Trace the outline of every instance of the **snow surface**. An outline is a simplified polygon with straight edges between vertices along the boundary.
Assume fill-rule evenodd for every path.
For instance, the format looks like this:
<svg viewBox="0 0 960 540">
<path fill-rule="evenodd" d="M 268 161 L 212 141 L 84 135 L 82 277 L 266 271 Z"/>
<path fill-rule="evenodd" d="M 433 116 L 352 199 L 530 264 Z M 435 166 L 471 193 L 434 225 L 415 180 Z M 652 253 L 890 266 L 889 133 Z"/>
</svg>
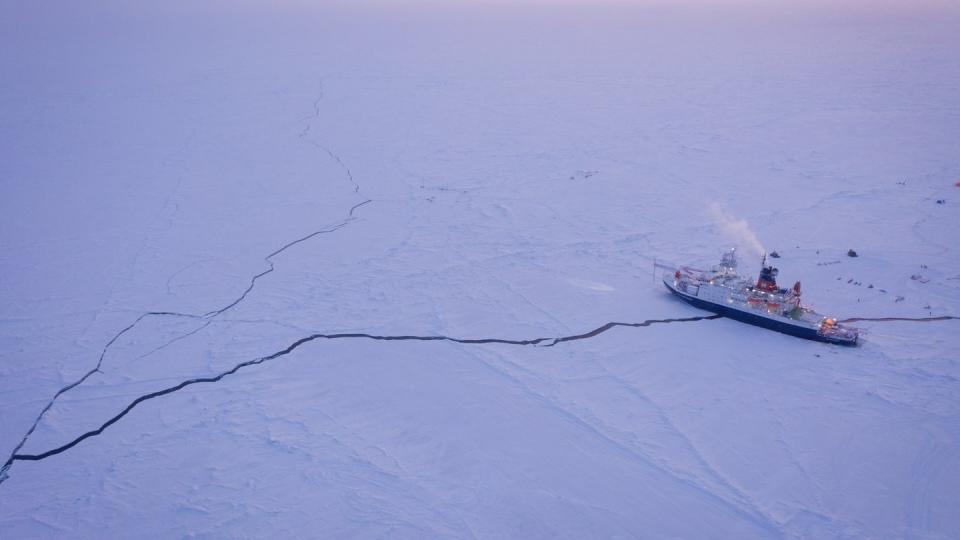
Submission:
<svg viewBox="0 0 960 540">
<path fill-rule="evenodd" d="M 728 245 L 740 245 L 742 270 L 756 272 L 755 242 L 780 253 L 781 282 L 802 281 L 808 304 L 843 318 L 960 316 L 960 31 L 960 9 L 947 3 L 688 3 L 276 3 L 10 3 L 0 25 L 0 455 L 38 456 L 96 430 L 142 396 L 265 358 L 224 377 L 141 402 L 100 433 L 43 460 L 13 460 L 0 487 L 0 538 L 86 537 L 549 538 L 960 538 L 960 321 L 861 322 L 866 337 L 858 348 L 824 346 L 720 318 L 617 328 L 575 341 L 520 344 L 306 337 L 317 333 L 517 340 L 581 335 L 608 323 L 708 316 L 672 298 L 652 277 L 653 260 L 710 265 Z"/>
</svg>

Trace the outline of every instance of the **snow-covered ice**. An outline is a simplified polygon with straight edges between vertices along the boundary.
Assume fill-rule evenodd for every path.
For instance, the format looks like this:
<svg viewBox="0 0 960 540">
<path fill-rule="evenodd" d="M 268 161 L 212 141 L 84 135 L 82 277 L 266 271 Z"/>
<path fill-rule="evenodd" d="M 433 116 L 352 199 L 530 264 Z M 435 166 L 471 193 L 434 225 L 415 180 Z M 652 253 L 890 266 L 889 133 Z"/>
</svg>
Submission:
<svg viewBox="0 0 960 540">
<path fill-rule="evenodd" d="M 653 278 L 653 261 L 711 264 L 728 245 L 740 245 L 743 270 L 756 272 L 756 249 L 777 250 L 781 281 L 802 280 L 807 303 L 844 319 L 960 317 L 960 6 L 942 3 L 581 2 L 313 3 L 288 1 L 163 4 L 40 2 L 7 6 L 0 30 L 0 456 L 9 463 L 0 486 L 0 537 L 600 538 L 956 538 L 960 529 L 960 320 L 857 322 L 867 333 L 856 349 L 810 342 L 708 315 L 676 300 Z"/>
</svg>

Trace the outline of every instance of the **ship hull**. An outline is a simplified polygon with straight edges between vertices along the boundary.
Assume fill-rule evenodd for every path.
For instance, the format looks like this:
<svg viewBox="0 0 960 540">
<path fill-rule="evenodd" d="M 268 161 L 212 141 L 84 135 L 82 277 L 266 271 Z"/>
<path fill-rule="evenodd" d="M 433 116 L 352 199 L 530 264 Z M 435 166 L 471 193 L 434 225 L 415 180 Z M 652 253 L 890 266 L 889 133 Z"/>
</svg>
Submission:
<svg viewBox="0 0 960 540">
<path fill-rule="evenodd" d="M 814 328 L 796 325 L 740 310 L 724 305 L 702 299 L 685 293 L 673 287 L 668 281 L 664 279 L 664 284 L 672 293 L 691 305 L 700 309 L 713 312 L 728 318 L 749 324 L 765 328 L 804 339 L 849 346 L 856 346 L 856 339 L 849 341 L 822 335 Z"/>
</svg>

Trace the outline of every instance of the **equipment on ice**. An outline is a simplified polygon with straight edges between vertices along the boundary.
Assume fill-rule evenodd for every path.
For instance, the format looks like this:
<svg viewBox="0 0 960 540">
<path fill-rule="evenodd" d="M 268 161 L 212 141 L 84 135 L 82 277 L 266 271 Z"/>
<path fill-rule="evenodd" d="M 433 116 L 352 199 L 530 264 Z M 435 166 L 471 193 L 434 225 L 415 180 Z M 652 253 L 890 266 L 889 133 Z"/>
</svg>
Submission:
<svg viewBox="0 0 960 540">
<path fill-rule="evenodd" d="M 765 255 L 759 277 L 755 283 L 738 275 L 735 249 L 723 254 L 720 264 L 708 271 L 685 267 L 676 268 L 674 274 L 663 279 L 664 285 L 673 293 L 693 306 L 737 320 L 802 338 L 844 345 L 857 345 L 859 329 L 842 325 L 835 319 L 821 315 L 800 303 L 800 281 L 796 282 L 791 289 L 780 289 L 775 281 L 779 271 L 772 266 L 767 266 Z M 667 268 L 667 266 L 654 263 L 656 267 Z"/>
</svg>

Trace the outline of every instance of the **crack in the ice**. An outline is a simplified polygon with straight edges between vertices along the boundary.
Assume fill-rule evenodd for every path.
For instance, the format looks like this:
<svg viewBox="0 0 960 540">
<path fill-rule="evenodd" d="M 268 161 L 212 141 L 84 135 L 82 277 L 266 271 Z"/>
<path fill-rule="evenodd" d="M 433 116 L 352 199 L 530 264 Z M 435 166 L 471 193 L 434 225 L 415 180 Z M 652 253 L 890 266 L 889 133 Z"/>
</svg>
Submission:
<svg viewBox="0 0 960 540">
<path fill-rule="evenodd" d="M 344 227 L 357 219 L 354 215 L 357 209 L 371 202 L 370 198 L 352 206 L 345 219 L 333 225 L 313 232 L 286 244 L 264 257 L 264 261 L 268 264 L 269 268 L 251 278 L 248 286 L 241 295 L 223 307 L 200 315 L 167 311 L 152 311 L 141 314 L 129 325 L 118 332 L 106 343 L 101 351 L 96 366 L 74 382 L 60 389 L 50 400 L 34 420 L 26 433 L 13 450 L 10 458 L 0 469 L 0 484 L 6 479 L 8 470 L 18 452 L 24 445 L 36 429 L 40 422 L 57 401 L 61 395 L 84 383 L 92 375 L 99 372 L 107 353 L 116 341 L 148 317 L 165 317 L 169 316 L 204 320 L 203 324 L 187 333 L 176 337 L 142 355 L 141 358 L 151 355 L 201 331 L 210 325 L 214 319 L 238 305 L 252 292 L 258 280 L 274 271 L 275 267 L 272 258 L 297 245 L 321 234 L 331 233 Z M 354 187 L 354 193 L 359 193 L 359 187 L 350 170 L 340 157 L 327 148 L 310 139 L 305 140 L 323 149 L 344 169 L 350 182 Z M 314 116 L 304 120 L 319 118 L 320 114 L 319 104 L 323 97 L 323 90 L 321 86 L 319 97 L 314 102 Z M 310 127 L 309 121 L 299 138 L 304 138 Z"/>
<path fill-rule="evenodd" d="M 349 181 L 354 187 L 354 193 L 359 193 L 359 186 L 355 180 L 350 169 L 337 154 L 333 152 L 330 148 L 319 143 L 311 139 L 306 139 L 309 143 L 318 148 L 323 150 L 342 167 L 346 174 Z"/>
<path fill-rule="evenodd" d="M 15 461 L 39 461 L 66 451 L 87 439 L 98 435 L 125 416 L 142 402 L 164 396 L 195 384 L 217 382 L 243 368 L 263 363 L 289 354 L 304 344 L 320 339 L 367 339 L 379 341 L 445 341 L 463 344 L 503 344 L 524 346 L 539 345 L 551 347 L 561 343 L 592 338 L 616 327 L 647 327 L 653 325 L 680 322 L 690 322 L 719 319 L 721 315 L 710 315 L 681 318 L 651 319 L 637 323 L 610 322 L 586 333 L 567 336 L 526 339 L 483 338 L 471 339 L 458 338 L 440 335 L 427 336 L 407 335 L 380 335 L 364 333 L 338 333 L 332 334 L 316 333 L 297 340 L 285 348 L 272 354 L 243 362 L 226 371 L 214 376 L 189 379 L 174 386 L 138 397 L 119 413 L 108 420 L 96 429 L 85 433 L 66 444 L 39 454 L 21 454 L 17 452 L 26 440 L 24 439 L 0 470 L 0 484 L 7 478 L 6 474 Z"/>
<path fill-rule="evenodd" d="M 960 320 L 960 317 L 956 316 L 932 316 L 930 317 L 880 317 L 876 318 L 862 317 L 854 317 L 841 320 L 839 322 L 843 323 L 860 322 L 894 322 L 899 321 L 922 322 L 929 322 L 949 320 Z"/>
<path fill-rule="evenodd" d="M 189 379 L 174 386 L 138 397 L 119 413 L 94 430 L 88 432 L 63 445 L 39 454 L 23 454 L 17 453 L 32 433 L 43 416 L 59 396 L 80 384 L 98 370 L 108 347 L 141 320 L 149 316 L 175 316 L 197 318 L 201 316 L 169 312 L 150 312 L 142 315 L 133 323 L 117 334 L 105 347 L 97 366 L 77 381 L 60 390 L 48 404 L 0 470 L 0 483 L 7 479 L 7 473 L 15 461 L 39 461 L 66 451 L 87 439 L 98 435 L 132 411 L 140 403 L 178 391 L 194 384 L 217 382 L 243 368 L 263 363 L 289 354 L 304 344 L 320 339 L 366 339 L 378 341 L 444 341 L 469 345 L 486 344 L 502 344 L 522 346 L 538 346 L 551 347 L 561 343 L 587 339 L 597 336 L 617 327 L 639 328 L 659 324 L 712 320 L 723 318 L 719 314 L 681 318 L 651 319 L 636 323 L 609 322 L 588 332 L 566 336 L 523 339 L 487 338 L 458 338 L 441 335 L 381 335 L 365 333 L 337 333 L 331 334 L 315 333 L 294 342 L 285 348 L 270 355 L 243 362 L 226 371 L 214 376 Z M 874 318 L 850 318 L 842 322 L 865 321 L 921 321 L 925 322 L 960 319 L 954 316 L 941 316 L 921 318 L 888 317 Z M 319 231 L 287 244 L 267 257 L 272 257 L 294 245 L 320 233 Z M 353 210 L 371 201 L 366 201 L 351 208 L 349 220 L 353 218 Z M 213 313 L 223 313 L 224 309 Z"/>
<path fill-rule="evenodd" d="M 332 226 L 311 233 L 288 243 L 263 258 L 269 265 L 268 269 L 252 277 L 249 285 L 239 297 L 222 308 L 200 315 L 167 311 L 153 311 L 142 314 L 130 324 L 118 332 L 104 345 L 95 367 L 87 372 L 77 380 L 60 389 L 40 412 L 24 436 L 11 453 L 12 457 L 16 455 L 33 433 L 43 418 L 56 402 L 60 396 L 83 383 L 94 374 L 99 372 L 107 353 L 116 341 L 133 329 L 143 320 L 150 317 L 178 317 L 205 320 L 201 326 L 185 334 L 178 336 L 146 353 L 141 358 L 148 356 L 173 344 L 197 333 L 211 324 L 215 318 L 241 303 L 253 289 L 259 279 L 274 271 L 275 267 L 272 258 L 294 246 L 321 234 L 333 232 L 340 229 L 357 219 L 354 214 L 357 209 L 371 202 L 371 200 L 366 200 L 351 207 L 346 219 Z M 10 461 L 0 469 L 0 483 L 5 479 L 5 474 L 9 467 Z"/>
<path fill-rule="evenodd" d="M 115 334 L 102 349 L 95 367 L 88 371 L 77 380 L 60 389 L 51 399 L 34 420 L 30 427 L 11 453 L 11 457 L 4 466 L 0 468 L 0 484 L 6 479 L 6 474 L 10 466 L 12 459 L 23 446 L 34 432 L 45 415 L 52 407 L 61 395 L 80 385 L 95 373 L 99 372 L 106 354 L 111 346 L 121 337 L 136 326 L 139 322 L 148 317 L 159 316 L 168 316 L 192 318 L 199 318 L 195 315 L 174 312 L 154 311 L 141 314 L 135 321 Z"/>
<path fill-rule="evenodd" d="M 357 219 L 353 214 L 357 209 L 373 201 L 369 199 L 354 205 L 349 211 L 347 218 L 331 226 L 316 231 L 288 243 L 263 258 L 268 263 L 269 268 L 258 274 L 252 277 L 248 286 L 244 292 L 237 298 L 222 308 L 208 312 L 201 317 L 205 318 L 213 318 L 229 310 L 242 302 L 253 289 L 259 279 L 273 272 L 275 269 L 272 258 L 282 253 L 288 249 L 321 234 L 325 234 L 334 232 L 346 226 Z"/>
<path fill-rule="evenodd" d="M 165 343 L 143 354 L 138 358 L 144 358 L 198 333 L 206 328 L 213 322 L 215 318 L 242 302 L 254 288 L 257 280 L 273 272 L 275 268 L 271 258 L 294 245 L 309 239 L 319 234 L 333 232 L 345 226 L 354 220 L 353 211 L 363 205 L 372 201 L 367 200 L 351 208 L 350 217 L 337 225 L 321 230 L 289 243 L 280 249 L 268 255 L 265 259 L 270 266 L 267 270 L 252 277 L 247 289 L 236 299 L 221 309 L 215 310 L 198 317 L 204 319 L 204 323 L 200 326 Z"/>
<path fill-rule="evenodd" d="M 313 102 L 314 111 L 313 115 L 304 119 L 308 122 L 306 126 L 299 134 L 300 139 L 323 151 L 332 159 L 344 170 L 348 179 L 354 188 L 354 193 L 359 193 L 360 188 L 358 183 L 355 180 L 351 170 L 335 151 L 334 153 L 330 148 L 308 136 L 312 126 L 311 121 L 316 120 L 320 118 L 320 103 L 324 96 L 322 83 L 319 90 L 320 96 Z"/>
<path fill-rule="evenodd" d="M 275 270 L 272 258 L 297 244 L 310 239 L 320 234 L 331 233 L 344 227 L 356 219 L 354 213 L 357 209 L 373 201 L 368 199 L 351 207 L 347 218 L 332 226 L 314 232 L 290 242 L 263 258 L 269 265 L 268 269 L 252 277 L 250 283 L 244 292 L 237 298 L 222 308 L 208 312 L 200 316 L 191 316 L 205 321 L 202 325 L 165 343 L 143 354 L 138 358 L 144 358 L 198 333 L 208 327 L 218 316 L 231 309 L 243 301 L 254 288 L 259 279 L 271 273 Z"/>
</svg>

